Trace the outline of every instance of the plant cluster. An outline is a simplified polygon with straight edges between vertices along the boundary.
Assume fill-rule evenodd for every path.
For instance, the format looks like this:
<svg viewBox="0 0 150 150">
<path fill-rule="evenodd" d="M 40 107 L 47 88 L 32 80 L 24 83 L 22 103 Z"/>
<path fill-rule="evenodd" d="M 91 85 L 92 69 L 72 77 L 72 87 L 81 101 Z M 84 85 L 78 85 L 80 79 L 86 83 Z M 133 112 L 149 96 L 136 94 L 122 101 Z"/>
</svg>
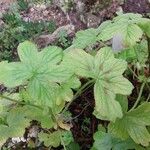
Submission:
<svg viewBox="0 0 150 150">
<path fill-rule="evenodd" d="M 150 84 L 150 64 L 149 60 L 150 56 L 150 20 L 145 18 L 138 14 L 122 14 L 109 21 L 104 22 L 96 29 L 89 29 L 77 32 L 74 40 L 71 46 L 64 51 L 60 48 L 55 46 L 49 46 L 41 50 L 38 49 L 35 44 L 28 41 L 19 44 L 18 49 L 18 54 L 21 61 L 13 62 L 4 61 L 0 62 L 0 82 L 9 88 L 17 87 L 18 90 L 14 93 L 4 93 L 0 95 L 1 99 L 0 104 L 0 142 L 3 143 L 9 138 L 23 136 L 26 127 L 30 125 L 31 121 L 35 120 L 39 122 L 42 128 L 41 132 L 38 135 L 40 141 L 44 141 L 45 146 L 50 147 L 57 147 L 62 144 L 64 149 L 68 149 L 68 147 L 73 141 L 72 135 L 70 131 L 71 125 L 71 120 L 66 120 L 65 115 L 71 103 L 81 95 L 88 87 L 93 87 L 95 106 L 93 113 L 97 119 L 108 122 L 108 126 L 99 125 L 98 130 L 94 135 L 94 143 L 91 150 L 127 150 L 131 149 L 140 150 L 148 150 L 150 141 L 149 124 L 150 126 Z M 111 40 L 117 34 L 121 34 L 123 42 L 123 49 L 118 52 L 114 52 L 112 48 L 107 45 L 106 41 Z M 98 41 L 103 47 L 91 54 L 83 50 L 86 49 Z M 127 79 L 136 79 L 139 85 L 137 87 L 132 83 Z M 131 92 L 134 96 L 135 100 L 130 104 Z M 86 79 L 87 83 L 81 85 L 81 79 Z M 143 92 L 147 91 L 148 95 Z"/>
<path fill-rule="evenodd" d="M 3 15 L 3 16 L 2 20 L 4 21 L 4 25 L 0 27 L 0 44 L 1 42 L 0 49 L 0 60 L 11 60 L 12 56 L 13 57 L 15 49 L 16 49 L 18 44 L 28 39 L 34 39 L 36 36 L 41 35 L 42 32 L 46 32 L 53 33 L 56 28 L 55 22 L 51 21 L 47 22 L 38 22 L 26 21 L 22 20 L 21 16 L 18 11 L 16 12 L 9 12 Z M 22 8 L 23 6 L 20 8 Z"/>
</svg>

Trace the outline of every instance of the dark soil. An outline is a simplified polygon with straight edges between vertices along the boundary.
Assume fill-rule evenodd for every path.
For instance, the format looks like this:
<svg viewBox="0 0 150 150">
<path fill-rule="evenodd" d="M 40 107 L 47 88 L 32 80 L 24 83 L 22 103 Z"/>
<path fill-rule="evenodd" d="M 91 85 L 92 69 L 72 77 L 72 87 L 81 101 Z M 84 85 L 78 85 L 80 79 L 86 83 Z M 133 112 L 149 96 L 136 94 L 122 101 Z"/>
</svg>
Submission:
<svg viewBox="0 0 150 150">
<path fill-rule="evenodd" d="M 125 2 L 123 6 L 122 5 L 124 12 L 126 12 L 139 13 L 143 14 L 148 13 L 150 13 L 150 2 L 149 4 L 148 0 L 125 0 Z"/>
<path fill-rule="evenodd" d="M 93 87 L 92 87 L 88 89 L 79 97 L 79 98 L 72 102 L 71 107 L 70 105 L 69 109 L 72 114 L 73 119 L 72 121 L 73 127 L 71 130 L 73 134 L 75 141 L 80 145 L 82 150 L 86 150 L 90 148 L 92 146 L 93 140 L 93 135 L 97 129 L 97 127 L 99 122 L 98 118 L 97 120 L 93 114 L 92 115 L 94 108 L 95 104 L 94 102 Z"/>
</svg>

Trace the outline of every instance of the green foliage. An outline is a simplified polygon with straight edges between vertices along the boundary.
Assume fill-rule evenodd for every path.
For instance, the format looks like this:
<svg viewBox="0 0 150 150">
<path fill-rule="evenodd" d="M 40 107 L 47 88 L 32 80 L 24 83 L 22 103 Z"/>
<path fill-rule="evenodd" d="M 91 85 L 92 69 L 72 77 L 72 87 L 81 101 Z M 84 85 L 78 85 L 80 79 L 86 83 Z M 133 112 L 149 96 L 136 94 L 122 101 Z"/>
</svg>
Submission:
<svg viewBox="0 0 150 150">
<path fill-rule="evenodd" d="M 143 30 L 146 34 L 149 34 L 149 19 L 143 18 L 142 19 L 142 15 L 138 14 L 126 13 L 128 14 L 122 14 L 116 17 L 111 21 L 107 21 L 102 23 L 97 29 L 88 29 L 84 31 L 80 31 L 76 33 L 76 37 L 73 42 L 73 46 L 72 44 L 67 50 L 75 48 L 81 48 L 83 49 L 89 46 L 94 44 L 98 41 L 106 41 L 112 39 L 114 35 L 118 34 L 118 33 L 122 35 L 123 37 L 124 46 L 128 47 L 136 44 L 136 42 L 140 41 L 140 37 L 141 38 L 143 34 Z M 141 27 L 143 28 L 140 28 Z"/>
<path fill-rule="evenodd" d="M 43 32 L 47 32 L 52 33 L 55 29 L 56 27 L 54 22 L 53 21 L 47 22 L 34 22 L 26 21 L 28 22 L 23 21 L 19 13 L 18 12 L 16 13 L 8 13 L 3 15 L 4 26 L 0 28 L 0 44 L 1 42 L 0 49 L 0 60 L 11 60 L 11 58 L 15 53 L 15 49 L 17 48 L 18 44 L 28 39 L 35 39 L 33 38 L 39 35 Z"/>
<path fill-rule="evenodd" d="M 43 132 L 39 134 L 39 137 L 40 141 L 44 141 L 44 144 L 48 147 L 52 147 L 50 146 L 57 147 L 61 144 L 62 145 L 68 146 L 66 145 L 69 145 L 72 141 L 73 140 L 72 133 L 69 131 L 61 131 L 57 130 L 59 131 L 55 131 L 52 133 L 46 134 L 48 133 L 43 133 Z"/>
<path fill-rule="evenodd" d="M 140 144 L 144 146 L 148 146 L 150 141 L 150 135 L 147 129 L 146 130 L 146 126 L 150 125 L 150 116 L 149 118 L 150 110 L 150 103 L 146 102 L 142 104 L 142 105 L 135 109 L 125 113 L 123 117 L 123 118 L 116 120 L 116 122 L 115 123 L 111 123 L 109 127 L 110 132 L 116 136 L 116 137 L 120 137 L 122 139 L 126 139 L 130 136 L 137 144 Z"/>
<path fill-rule="evenodd" d="M 63 52 L 63 50 L 56 46 L 49 46 L 43 49 L 38 49 L 36 45 L 31 42 L 27 41 L 19 44 L 17 51 L 20 60 L 15 62 L 1 61 L 0 64 L 0 84 L 4 84 L 7 88 L 14 88 L 18 87 L 14 94 L 0 94 L 0 144 L 4 143 L 9 137 L 23 136 L 25 128 L 29 126 L 31 121 L 35 120 L 39 122 L 41 126 L 41 130 L 38 136 L 40 141 L 43 141 L 45 146 L 51 148 L 61 145 L 65 148 L 72 149 L 72 145 L 76 147 L 76 149 L 80 149 L 78 145 L 74 143 L 70 130 L 71 126 L 70 119 L 64 116 L 73 100 L 77 99 L 83 92 L 93 85 L 94 102 L 95 106 L 93 113 L 96 117 L 104 122 L 107 133 L 98 130 L 94 136 L 94 142 L 92 150 L 126 150 L 131 149 L 140 150 L 149 149 L 150 137 L 148 126 L 150 126 L 150 110 L 149 95 L 148 96 L 143 91 L 149 90 L 149 73 L 147 73 L 148 67 L 146 63 L 150 54 L 147 46 L 148 42 L 144 39 L 149 36 L 149 24 L 147 24 L 148 20 L 137 14 L 124 14 L 114 18 L 113 20 L 104 22 L 101 26 L 96 29 L 89 29 L 85 31 L 80 31 L 77 33 L 72 45 Z M 134 96 L 135 100 L 131 103 L 130 98 L 126 98 L 132 93 L 133 86 L 126 77 L 132 79 L 132 75 L 130 76 L 126 73 L 129 59 L 135 69 L 136 68 L 136 72 L 129 67 L 133 76 L 134 81 L 139 82 L 143 82 L 138 95 L 138 91 Z M 124 50 L 114 54 L 113 50 L 104 42 L 110 40 L 114 35 L 119 33 L 123 36 Z M 93 55 L 86 52 L 83 49 L 87 48 L 96 43 L 96 42 L 100 42 L 102 47 Z M 14 17 L 10 18 L 11 25 L 15 26 L 18 22 L 14 22 Z M 141 65 L 141 70 L 135 67 L 137 62 Z M 86 83 L 82 85 L 79 79 L 85 79 Z M 145 37 L 140 42 L 140 39 L 144 34 Z M 137 84 L 137 91 L 139 87 L 141 84 Z M 106 120 L 109 125 L 105 125 Z M 89 122 L 85 120 L 84 123 Z M 134 79 L 135 76 L 137 80 Z"/>
<path fill-rule="evenodd" d="M 71 41 L 68 37 L 67 32 L 65 30 L 61 30 L 63 31 L 60 31 L 58 35 L 59 39 L 58 40 L 57 45 L 61 45 L 61 47 L 66 48 L 70 46 L 71 45 Z"/>
<path fill-rule="evenodd" d="M 22 11 L 27 11 L 29 7 L 29 2 L 25 0 L 17 0 L 17 2 L 19 6 L 19 10 Z"/>
</svg>

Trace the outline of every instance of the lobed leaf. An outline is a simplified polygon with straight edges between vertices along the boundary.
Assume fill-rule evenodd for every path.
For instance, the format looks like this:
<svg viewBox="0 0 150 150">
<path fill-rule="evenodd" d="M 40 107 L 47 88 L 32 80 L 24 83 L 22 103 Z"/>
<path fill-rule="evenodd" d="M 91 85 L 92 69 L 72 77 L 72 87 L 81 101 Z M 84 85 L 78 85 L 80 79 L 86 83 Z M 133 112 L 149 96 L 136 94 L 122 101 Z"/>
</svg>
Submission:
<svg viewBox="0 0 150 150">
<path fill-rule="evenodd" d="M 110 47 L 106 47 L 101 49 L 97 52 L 97 53 L 95 57 L 92 56 L 84 51 L 80 49 L 76 49 L 69 52 L 65 54 L 65 58 L 64 62 L 67 64 L 69 62 L 71 63 L 70 67 L 75 73 L 76 74 L 82 77 L 91 78 L 95 80 L 94 90 L 95 104 L 95 111 L 94 113 L 98 119 L 108 120 L 115 121 L 116 118 L 120 118 L 123 116 L 122 111 L 122 109 L 118 101 L 116 101 L 115 96 L 117 94 L 129 95 L 131 92 L 133 88 L 132 84 L 126 79 L 122 76 L 122 75 L 125 70 L 127 66 L 127 63 L 123 60 L 118 59 L 114 58 L 114 55 Z"/>
<path fill-rule="evenodd" d="M 111 123 L 109 128 L 112 133 L 118 137 L 125 139 L 129 137 L 129 136 L 136 142 L 134 143 L 140 144 L 144 146 L 148 146 L 150 141 L 150 135 L 147 129 L 146 130 L 146 126 L 150 125 L 150 115 L 149 117 L 150 111 L 150 103 L 146 102 L 142 104 L 142 105 L 135 109 L 126 113 L 121 119 L 117 119 L 115 123 Z"/>
</svg>

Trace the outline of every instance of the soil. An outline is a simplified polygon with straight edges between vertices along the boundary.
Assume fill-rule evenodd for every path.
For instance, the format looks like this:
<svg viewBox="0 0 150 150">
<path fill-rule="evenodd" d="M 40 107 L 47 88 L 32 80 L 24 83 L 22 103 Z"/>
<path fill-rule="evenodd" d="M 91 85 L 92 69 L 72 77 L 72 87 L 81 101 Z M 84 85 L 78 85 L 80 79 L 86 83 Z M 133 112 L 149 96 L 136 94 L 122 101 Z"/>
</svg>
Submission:
<svg viewBox="0 0 150 150">
<path fill-rule="evenodd" d="M 93 135 L 96 130 L 97 130 L 98 122 L 99 122 L 92 113 L 93 113 L 94 107 L 95 103 L 94 105 L 93 87 L 92 87 L 88 89 L 80 96 L 80 97 L 73 102 L 69 108 L 69 109 L 72 114 L 73 119 L 72 121 L 73 127 L 71 130 L 73 134 L 75 141 L 80 145 L 82 150 L 86 150 L 90 148 L 93 142 Z"/>
<path fill-rule="evenodd" d="M 139 13 L 143 14 L 148 13 L 150 13 L 150 2 L 147 0 L 126 0 L 126 1 L 123 6 L 123 8 L 124 12 L 128 12 Z"/>
</svg>

